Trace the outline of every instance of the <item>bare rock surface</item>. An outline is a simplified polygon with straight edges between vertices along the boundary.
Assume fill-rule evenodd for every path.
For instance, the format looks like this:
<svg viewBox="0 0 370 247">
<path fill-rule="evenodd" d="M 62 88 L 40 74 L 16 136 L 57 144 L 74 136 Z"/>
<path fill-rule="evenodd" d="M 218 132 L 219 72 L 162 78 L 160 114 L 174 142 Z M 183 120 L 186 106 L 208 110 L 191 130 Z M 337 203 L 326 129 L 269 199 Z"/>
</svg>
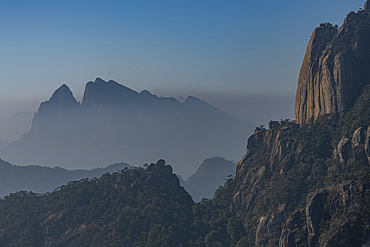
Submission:
<svg viewBox="0 0 370 247">
<path fill-rule="evenodd" d="M 314 30 L 308 45 L 299 76 L 298 84 L 295 103 L 295 116 L 296 120 L 299 124 L 308 123 L 311 119 L 315 120 L 321 115 L 332 113 L 340 113 L 350 109 L 361 92 L 363 86 L 369 83 L 367 79 L 369 75 L 368 66 L 370 62 L 369 52 L 370 42 L 366 33 L 369 27 L 358 23 L 366 23 L 369 17 L 368 0 L 365 4 L 365 10 L 357 13 L 353 12 L 349 13 L 342 26 L 338 29 L 330 24 L 324 23 Z"/>
</svg>

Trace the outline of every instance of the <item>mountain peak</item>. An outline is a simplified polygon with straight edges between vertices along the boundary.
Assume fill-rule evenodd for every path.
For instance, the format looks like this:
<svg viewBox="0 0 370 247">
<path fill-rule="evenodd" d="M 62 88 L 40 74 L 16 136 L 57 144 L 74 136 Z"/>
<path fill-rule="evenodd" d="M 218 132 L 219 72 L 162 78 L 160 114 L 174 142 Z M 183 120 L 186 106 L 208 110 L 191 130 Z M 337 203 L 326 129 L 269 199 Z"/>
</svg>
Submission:
<svg viewBox="0 0 370 247">
<path fill-rule="evenodd" d="M 97 77 L 94 82 L 94 83 L 99 84 L 104 84 L 107 82 L 102 79 L 98 77 Z"/>
<path fill-rule="evenodd" d="M 370 53 L 370 37 L 367 33 L 370 28 L 370 24 L 366 21 L 368 17 L 368 13 L 363 11 L 351 12 L 344 21 L 342 27 L 338 30 L 329 23 L 323 24 L 314 31 L 309 42 L 299 75 L 295 104 L 295 115 L 296 121 L 300 124 L 307 123 L 312 120 L 316 120 L 321 115 L 332 113 L 341 113 L 349 110 L 354 104 L 357 98 L 361 93 L 363 87 L 369 83 L 368 79 L 370 75 L 368 68 L 370 64 L 370 57 L 366 55 Z M 370 0 L 365 2 L 365 9 L 368 10 L 370 6 Z M 355 31 L 362 35 L 352 35 Z"/>
<path fill-rule="evenodd" d="M 112 80 L 106 81 L 98 77 L 97 77 L 94 82 L 91 81 L 86 84 L 83 98 L 82 105 L 89 106 L 98 105 L 102 106 L 103 105 L 107 106 L 120 107 L 120 106 L 134 104 L 134 102 L 142 101 L 143 99 L 137 92 L 127 87 Z"/>
<path fill-rule="evenodd" d="M 69 88 L 66 84 L 64 84 L 58 88 L 52 95 L 49 101 L 50 102 L 56 102 L 59 104 L 77 104 L 77 102 L 73 95 L 72 91 Z"/>
<path fill-rule="evenodd" d="M 148 90 L 144 90 L 140 92 L 140 95 L 147 99 L 158 99 L 158 97 L 154 94 L 150 93 Z"/>
<path fill-rule="evenodd" d="M 76 100 L 68 86 L 65 84 L 63 84 L 54 92 L 49 100 L 41 103 L 38 109 L 37 114 L 34 115 L 32 122 L 31 130 L 35 131 L 41 129 L 45 128 L 50 129 L 51 126 L 55 126 L 54 124 L 59 121 L 63 122 L 64 120 L 67 121 L 66 116 L 71 113 L 76 111 L 80 105 Z M 46 134 L 49 135 L 50 133 Z"/>
<path fill-rule="evenodd" d="M 211 112 L 218 113 L 222 112 L 221 111 L 204 101 L 193 96 L 188 96 L 184 102 L 182 104 L 188 107 L 192 108 L 196 110 L 207 110 Z"/>
</svg>

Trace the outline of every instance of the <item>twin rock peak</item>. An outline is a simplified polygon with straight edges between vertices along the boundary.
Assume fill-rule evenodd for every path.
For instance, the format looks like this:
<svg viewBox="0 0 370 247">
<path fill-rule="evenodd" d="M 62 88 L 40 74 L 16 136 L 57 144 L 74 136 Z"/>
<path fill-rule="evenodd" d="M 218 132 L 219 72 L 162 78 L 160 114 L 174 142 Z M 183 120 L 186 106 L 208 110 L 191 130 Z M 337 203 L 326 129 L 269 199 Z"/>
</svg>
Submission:
<svg viewBox="0 0 370 247">
<path fill-rule="evenodd" d="M 339 113 L 347 111 L 352 107 L 365 85 L 370 84 L 370 26 L 365 23 L 370 23 L 370 0 L 367 0 L 364 5 L 364 9 L 357 12 L 350 12 L 344 21 L 343 25 L 339 28 L 328 23 L 324 23 L 314 30 L 309 42 L 301 68 L 299 75 L 298 84 L 295 101 L 295 118 L 298 124 L 303 124 L 317 119 L 319 116 L 330 113 Z M 146 98 L 155 96 L 146 91 L 140 93 L 144 97 L 136 97 L 139 93 L 132 90 L 111 80 L 107 82 L 97 77 L 94 82 L 87 82 L 81 106 L 98 105 L 103 102 L 126 104 L 130 103 L 141 104 Z M 79 104 L 68 87 L 64 83 L 60 88 L 55 91 L 49 101 L 51 103 L 57 104 L 60 109 L 73 106 Z"/>
</svg>

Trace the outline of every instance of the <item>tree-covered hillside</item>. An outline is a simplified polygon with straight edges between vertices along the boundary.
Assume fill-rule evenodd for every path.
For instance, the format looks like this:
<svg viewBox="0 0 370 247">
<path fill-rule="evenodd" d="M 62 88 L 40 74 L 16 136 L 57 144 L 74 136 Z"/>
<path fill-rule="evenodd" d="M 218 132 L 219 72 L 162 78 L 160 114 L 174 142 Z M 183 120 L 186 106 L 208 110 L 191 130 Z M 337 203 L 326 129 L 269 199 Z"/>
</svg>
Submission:
<svg viewBox="0 0 370 247">
<path fill-rule="evenodd" d="M 81 169 L 75 170 L 69 170 L 59 167 L 55 167 L 53 168 L 34 165 L 21 166 L 13 165 L 1 159 L 0 160 L 0 197 L 2 197 L 16 191 L 25 190 L 41 193 L 50 192 L 60 186 L 65 184 L 70 181 L 77 180 L 84 178 L 88 178 L 99 177 L 103 174 L 109 172 L 116 172 L 130 166 L 128 163 L 118 163 L 110 165 L 104 168 L 98 168 L 91 170 L 85 170 Z"/>
<path fill-rule="evenodd" d="M 345 247 L 370 246 L 370 84 L 369 73 L 370 49 L 367 45 L 370 27 L 370 0 L 367 0 L 364 9 L 348 15 L 342 27 L 338 29 L 329 24 L 324 24 L 314 32 L 303 65 L 302 76 L 303 87 L 298 86 L 297 97 L 303 112 L 299 112 L 297 121 L 283 120 L 270 122 L 268 128 L 260 125 L 248 140 L 246 155 L 236 164 L 235 178 L 230 178 L 216 190 L 212 199 L 195 203 L 179 182 L 171 167 L 161 160 L 154 164 L 104 175 L 99 178 L 87 179 L 71 182 L 50 193 L 43 194 L 21 191 L 0 199 L 0 246 L 158 246 L 199 246 L 203 247 L 220 246 L 240 247 L 244 246 L 317 247 Z M 358 86 L 353 85 L 352 76 L 360 78 Z M 354 64 L 351 56 L 362 69 L 351 69 Z M 319 100 L 330 100 L 320 106 Z M 311 107 L 306 96 L 315 95 L 310 98 Z M 331 80 L 330 76 L 334 77 L 341 80 Z M 330 107 L 338 108 L 333 112 Z M 335 55 L 335 62 L 330 55 Z M 347 86 L 341 87 L 343 81 Z M 316 107 L 316 111 L 309 112 Z"/>
<path fill-rule="evenodd" d="M 195 204 L 187 192 L 179 185 L 179 181 L 172 169 L 161 160 L 156 164 L 110 174 L 105 174 L 101 177 L 70 182 L 51 193 L 39 194 L 23 191 L 9 195 L 0 200 L 0 246 L 7 246 L 362 246 L 370 235 L 370 171 L 369 160 L 370 134 L 368 129 L 370 125 L 369 106 L 370 90 L 368 85 L 350 112 L 339 115 L 324 115 L 314 122 L 300 126 L 292 121 L 269 122 L 269 130 L 259 126 L 248 141 L 248 150 L 245 156 L 237 165 L 236 177 L 228 179 L 225 185 L 216 190 L 214 198 Z"/>
<path fill-rule="evenodd" d="M 37 194 L 23 191 L 9 195 L 0 201 L 0 246 L 178 246 L 182 243 L 186 243 L 191 237 L 192 213 L 191 209 L 193 202 L 187 192 L 179 186 L 178 178 L 172 173 L 172 169 L 161 160 L 147 168 L 125 169 L 119 173 L 105 174 L 98 179 L 85 179 L 68 183 L 51 193 L 43 194 Z"/>
</svg>

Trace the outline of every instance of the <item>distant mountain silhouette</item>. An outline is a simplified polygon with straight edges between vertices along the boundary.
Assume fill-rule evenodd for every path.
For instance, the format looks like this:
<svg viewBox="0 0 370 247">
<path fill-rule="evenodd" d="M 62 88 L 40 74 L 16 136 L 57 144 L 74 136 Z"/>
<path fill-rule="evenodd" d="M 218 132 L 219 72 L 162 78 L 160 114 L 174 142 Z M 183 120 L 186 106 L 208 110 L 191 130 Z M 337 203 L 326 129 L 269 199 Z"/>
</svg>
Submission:
<svg viewBox="0 0 370 247">
<path fill-rule="evenodd" d="M 178 97 L 175 99 L 181 103 L 182 103 L 187 99 L 181 96 L 179 97 Z"/>
<path fill-rule="evenodd" d="M 54 167 L 54 168 L 31 165 L 25 166 L 17 166 L 0 159 L 0 197 L 3 197 L 8 194 L 23 190 L 32 191 L 38 193 L 51 192 L 58 187 L 63 185 L 70 181 L 88 178 L 100 177 L 102 174 L 107 173 L 117 172 L 125 168 L 131 167 L 125 163 L 119 163 L 113 164 L 104 168 L 98 168 L 91 170 L 69 170 L 59 167 Z"/>
<path fill-rule="evenodd" d="M 140 165 L 149 161 L 164 158 L 174 167 L 176 173 L 186 177 L 192 174 L 196 169 L 198 164 L 207 157 L 220 156 L 235 160 L 240 158 L 244 151 L 247 136 L 253 131 L 253 126 L 238 120 L 195 97 L 189 97 L 182 103 L 171 97 L 158 97 L 145 90 L 139 93 L 112 80 L 106 81 L 98 78 L 93 82 L 87 82 L 82 103 L 77 102 L 67 85 L 63 85 L 55 91 L 49 100 L 40 104 L 39 108 L 33 119 L 31 130 L 25 134 L 21 139 L 10 144 L 0 150 L 0 156 L 14 164 L 37 164 L 45 166 L 59 166 L 70 169 L 81 168 L 90 169 L 111 163 L 126 162 L 135 165 Z"/>
<path fill-rule="evenodd" d="M 186 180 L 186 184 L 185 189 L 192 195 L 194 202 L 199 202 L 203 198 L 213 198 L 215 192 L 219 186 L 223 186 L 227 179 L 229 175 L 234 175 L 236 163 L 229 161 L 222 157 L 214 157 L 204 160 L 195 173 Z"/>
<path fill-rule="evenodd" d="M 183 102 L 183 106 L 184 105 L 188 107 L 192 108 L 196 110 L 207 110 L 211 112 L 218 113 L 222 113 L 220 110 L 212 106 L 206 102 L 195 97 L 191 96 L 190 96 L 186 98 L 187 99 Z"/>
</svg>

